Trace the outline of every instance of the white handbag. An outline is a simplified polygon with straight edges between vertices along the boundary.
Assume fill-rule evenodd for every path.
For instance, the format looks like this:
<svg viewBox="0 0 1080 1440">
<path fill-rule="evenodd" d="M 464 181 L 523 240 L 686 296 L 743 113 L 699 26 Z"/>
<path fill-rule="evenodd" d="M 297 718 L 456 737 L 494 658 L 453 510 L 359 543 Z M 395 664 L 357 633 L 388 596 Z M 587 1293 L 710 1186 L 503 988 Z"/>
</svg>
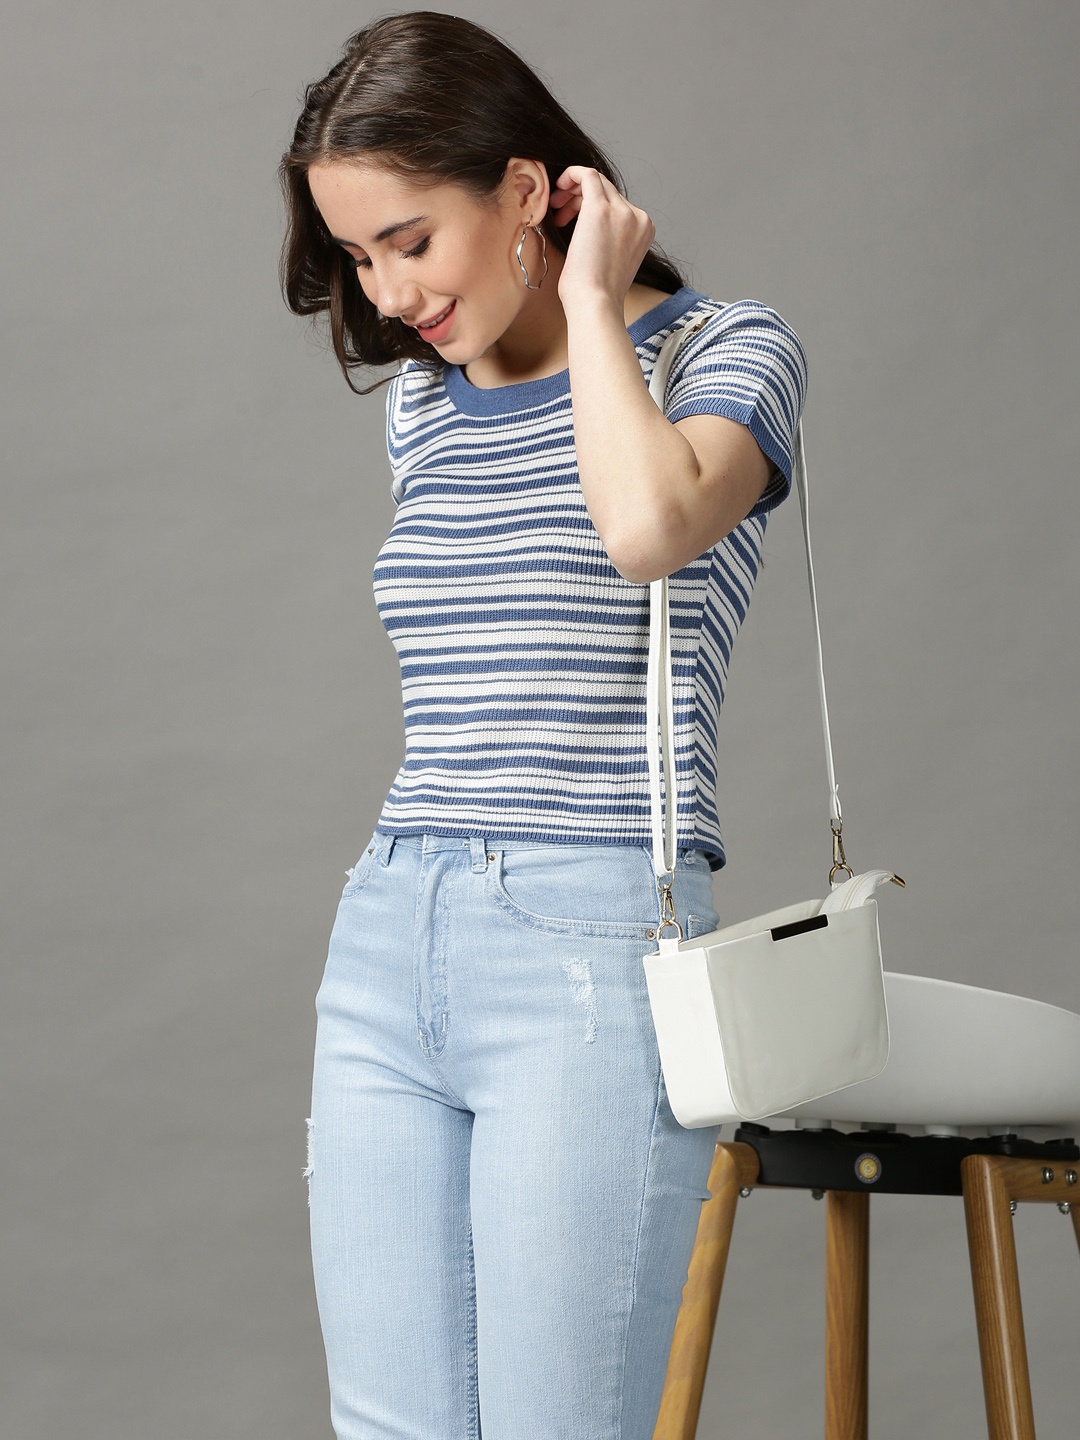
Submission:
<svg viewBox="0 0 1080 1440">
<path fill-rule="evenodd" d="M 686 1129 L 767 1117 L 880 1074 L 889 1056 L 889 1035 L 875 891 L 883 882 L 905 883 L 886 869 L 854 875 L 846 861 L 827 710 L 819 620 L 810 545 L 802 424 L 796 433 L 793 469 L 800 500 L 817 651 L 820 700 L 828 768 L 833 859 L 826 900 L 810 900 L 686 941 L 676 920 L 671 890 L 677 856 L 677 796 L 672 739 L 674 726 L 667 577 L 651 582 L 646 728 L 652 814 L 652 849 L 662 911 L 656 951 L 644 955 L 643 962 L 664 1080 L 673 1116 Z M 648 389 L 661 409 L 672 360 L 684 337 L 705 321 L 672 333 L 661 347 Z"/>
</svg>

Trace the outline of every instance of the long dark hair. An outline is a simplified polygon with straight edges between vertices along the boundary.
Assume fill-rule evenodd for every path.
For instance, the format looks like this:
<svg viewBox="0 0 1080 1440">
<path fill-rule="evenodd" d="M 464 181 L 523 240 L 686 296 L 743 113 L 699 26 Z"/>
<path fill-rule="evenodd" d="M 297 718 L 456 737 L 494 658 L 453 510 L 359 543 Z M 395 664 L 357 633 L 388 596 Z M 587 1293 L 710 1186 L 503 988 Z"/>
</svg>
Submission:
<svg viewBox="0 0 1080 1440">
<path fill-rule="evenodd" d="M 543 162 L 552 183 L 570 163 L 596 168 L 625 196 L 625 183 L 611 159 L 576 124 L 534 72 L 511 48 L 487 30 L 461 17 L 430 11 L 411 11 L 378 18 L 348 39 L 342 56 L 325 77 L 308 85 L 292 142 L 278 167 L 288 215 L 280 265 L 281 288 L 288 308 L 298 315 L 328 314 L 333 349 L 346 380 L 356 394 L 369 394 L 390 375 L 363 390 L 352 384 L 350 369 L 412 358 L 430 365 L 442 364 L 438 351 L 399 319 L 381 316 L 364 294 L 349 256 L 332 240 L 311 196 L 306 173 L 311 164 L 367 156 L 420 186 L 453 182 L 482 204 L 492 204 L 512 155 Z M 675 264 L 654 244 L 639 266 L 636 281 L 673 294 L 686 283 Z M 561 226 L 541 221 L 545 239 L 566 254 L 576 221 Z"/>
</svg>

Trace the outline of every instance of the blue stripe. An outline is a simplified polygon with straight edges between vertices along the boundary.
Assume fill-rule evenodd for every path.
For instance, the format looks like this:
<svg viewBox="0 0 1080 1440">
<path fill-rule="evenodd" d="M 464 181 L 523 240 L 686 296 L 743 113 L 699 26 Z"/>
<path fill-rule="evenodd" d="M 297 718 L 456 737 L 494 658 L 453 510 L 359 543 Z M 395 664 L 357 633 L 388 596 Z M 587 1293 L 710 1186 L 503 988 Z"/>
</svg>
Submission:
<svg viewBox="0 0 1080 1440">
<path fill-rule="evenodd" d="M 388 834 L 424 830 L 446 835 L 652 845 L 645 739 L 648 587 L 626 581 L 611 564 L 587 512 L 577 475 L 568 372 L 488 390 L 472 386 L 459 367 L 405 362 L 387 389 L 386 436 L 397 513 L 373 569 L 374 600 L 400 662 L 406 737 L 405 758 L 387 796 L 376 828 Z M 692 414 L 718 414 L 746 425 L 776 469 L 755 510 L 730 535 L 669 579 L 680 844 L 705 849 L 715 869 L 725 862 L 716 803 L 716 729 L 733 645 L 756 583 L 768 514 L 789 492 L 794 434 L 806 393 L 806 359 L 797 336 L 775 311 L 753 300 L 723 305 L 687 286 L 628 326 L 647 380 L 663 341 L 676 325 L 707 321 L 681 348 L 668 380 L 664 411 L 673 422 Z"/>
</svg>

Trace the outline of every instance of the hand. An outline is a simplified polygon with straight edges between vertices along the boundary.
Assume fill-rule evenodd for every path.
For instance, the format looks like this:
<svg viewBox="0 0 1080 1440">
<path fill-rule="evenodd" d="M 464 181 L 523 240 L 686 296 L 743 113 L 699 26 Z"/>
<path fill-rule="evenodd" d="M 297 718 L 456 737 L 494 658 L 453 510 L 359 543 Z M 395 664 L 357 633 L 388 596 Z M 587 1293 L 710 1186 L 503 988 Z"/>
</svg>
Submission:
<svg viewBox="0 0 1080 1440">
<path fill-rule="evenodd" d="M 548 200 L 556 224 L 565 225 L 573 216 L 578 216 L 558 284 L 558 292 L 564 306 L 581 297 L 595 298 L 599 293 L 620 307 L 657 232 L 649 216 L 624 198 L 612 183 L 594 168 L 572 164 L 561 173 Z"/>
</svg>

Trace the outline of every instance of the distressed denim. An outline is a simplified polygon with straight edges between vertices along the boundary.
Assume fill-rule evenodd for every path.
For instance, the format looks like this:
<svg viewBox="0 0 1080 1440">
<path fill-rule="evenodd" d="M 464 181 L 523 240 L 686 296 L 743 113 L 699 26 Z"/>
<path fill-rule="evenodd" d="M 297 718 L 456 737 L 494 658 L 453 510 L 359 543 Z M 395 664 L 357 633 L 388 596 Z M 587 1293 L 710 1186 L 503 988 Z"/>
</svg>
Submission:
<svg viewBox="0 0 1080 1440">
<path fill-rule="evenodd" d="M 327 1359 L 332 1424 L 344 1440 L 651 1440 L 672 1337 L 719 1127 L 684 1130 L 671 1115 L 659 1062 L 642 963 L 660 914 L 650 848 L 636 845 L 542 844 L 419 834 L 397 837 L 375 831 L 342 892 L 319 990 L 307 1176 L 314 1282 Z M 683 934 L 699 935 L 719 925 L 705 852 L 680 850 L 672 889 Z"/>
</svg>

